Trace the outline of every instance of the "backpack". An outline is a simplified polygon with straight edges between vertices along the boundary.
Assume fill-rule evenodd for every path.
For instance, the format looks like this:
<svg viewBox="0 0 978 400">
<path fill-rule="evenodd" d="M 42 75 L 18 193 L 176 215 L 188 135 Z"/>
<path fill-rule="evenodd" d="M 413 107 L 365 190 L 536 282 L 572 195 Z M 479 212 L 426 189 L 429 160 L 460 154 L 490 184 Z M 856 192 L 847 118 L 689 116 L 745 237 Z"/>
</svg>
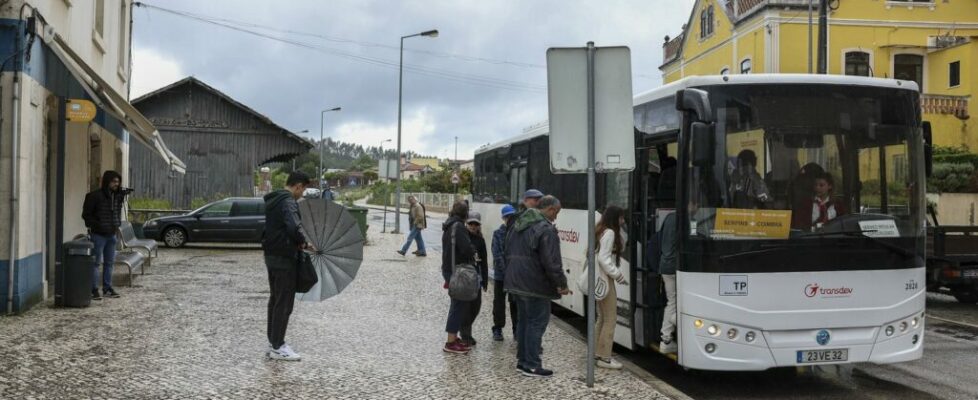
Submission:
<svg viewBox="0 0 978 400">
<path fill-rule="evenodd" d="M 453 269 L 448 288 L 450 297 L 455 300 L 464 301 L 470 301 L 474 300 L 478 297 L 480 288 L 479 282 L 481 278 L 478 270 L 473 263 L 456 264 L 456 234 L 458 221 L 451 227 L 452 257 L 452 261 Z"/>
</svg>

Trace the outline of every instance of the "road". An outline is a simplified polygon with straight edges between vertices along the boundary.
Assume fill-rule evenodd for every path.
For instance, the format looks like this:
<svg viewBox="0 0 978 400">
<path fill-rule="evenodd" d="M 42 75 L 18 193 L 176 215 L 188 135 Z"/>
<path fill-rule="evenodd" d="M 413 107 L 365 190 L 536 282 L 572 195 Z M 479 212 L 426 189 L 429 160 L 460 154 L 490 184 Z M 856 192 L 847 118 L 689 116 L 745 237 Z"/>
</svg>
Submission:
<svg viewBox="0 0 978 400">
<path fill-rule="evenodd" d="M 929 293 L 924 357 L 918 361 L 889 365 L 858 364 L 854 365 L 810 367 L 802 369 L 784 368 L 758 372 L 724 372 L 686 371 L 671 360 L 655 352 L 645 351 L 632 352 L 616 347 L 616 352 L 665 382 L 695 399 L 799 399 L 803 400 L 828 399 L 978 399 L 978 306 L 961 304 L 949 296 Z M 558 310 L 557 315 L 582 331 L 585 325 L 582 317 Z"/>
</svg>

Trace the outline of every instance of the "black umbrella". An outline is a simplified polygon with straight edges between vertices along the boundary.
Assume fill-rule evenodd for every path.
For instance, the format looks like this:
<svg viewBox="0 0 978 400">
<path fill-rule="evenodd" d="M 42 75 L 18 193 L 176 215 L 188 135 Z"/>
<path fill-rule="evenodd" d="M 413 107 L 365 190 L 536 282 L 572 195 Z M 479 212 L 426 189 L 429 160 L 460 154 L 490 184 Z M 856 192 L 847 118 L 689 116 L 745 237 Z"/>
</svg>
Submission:
<svg viewBox="0 0 978 400">
<path fill-rule="evenodd" d="M 319 281 L 313 288 L 306 293 L 298 294 L 299 299 L 305 301 L 322 301 L 338 294 L 353 281 L 363 259 L 364 238 L 354 218 L 342 205 L 322 199 L 300 199 L 298 203 L 302 224 L 308 239 L 317 249 L 311 255 L 312 263 L 318 275 Z"/>
</svg>

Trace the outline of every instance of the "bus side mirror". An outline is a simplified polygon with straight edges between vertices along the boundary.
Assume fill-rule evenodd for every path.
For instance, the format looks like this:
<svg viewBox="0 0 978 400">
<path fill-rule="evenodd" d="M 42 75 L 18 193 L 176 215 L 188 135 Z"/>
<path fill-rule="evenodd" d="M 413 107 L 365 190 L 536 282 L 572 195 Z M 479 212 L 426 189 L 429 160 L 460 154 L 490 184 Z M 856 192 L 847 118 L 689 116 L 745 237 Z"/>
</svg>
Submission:
<svg viewBox="0 0 978 400">
<path fill-rule="evenodd" d="M 693 165 L 699 167 L 709 167 L 713 165 L 715 156 L 715 125 L 711 123 L 693 122 L 691 125 L 691 137 L 693 149 L 692 160 Z"/>
<path fill-rule="evenodd" d="M 931 123 L 925 120 L 922 124 L 924 147 L 924 158 L 925 176 L 929 178 L 932 174 L 933 168 L 933 140 Z"/>
<path fill-rule="evenodd" d="M 700 89 L 689 88 L 678 91 L 676 95 L 676 108 L 680 111 L 695 113 L 697 121 L 706 122 L 713 122 L 714 120 L 708 92 Z"/>
</svg>

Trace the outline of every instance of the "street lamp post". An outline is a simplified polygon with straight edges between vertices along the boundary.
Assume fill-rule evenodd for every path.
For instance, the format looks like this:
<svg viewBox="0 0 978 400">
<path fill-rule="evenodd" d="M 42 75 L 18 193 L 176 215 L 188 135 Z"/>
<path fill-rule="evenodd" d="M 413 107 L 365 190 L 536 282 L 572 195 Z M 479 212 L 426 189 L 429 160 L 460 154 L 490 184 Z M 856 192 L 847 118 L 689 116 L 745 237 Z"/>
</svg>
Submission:
<svg viewBox="0 0 978 400">
<path fill-rule="evenodd" d="M 455 163 L 454 173 L 459 175 L 460 171 L 460 166 L 458 162 L 457 148 L 458 138 L 457 136 L 454 137 L 455 141 L 455 153 L 454 157 L 455 159 Z M 457 197 L 458 194 L 458 185 L 457 181 L 454 185 L 454 192 Z"/>
<path fill-rule="evenodd" d="M 319 183 L 319 190 L 324 190 L 322 182 L 324 178 L 324 150 L 325 146 L 324 139 L 324 120 L 326 112 L 339 111 L 341 110 L 341 107 L 335 107 L 331 109 L 322 110 L 321 115 L 321 136 L 319 145 L 320 145 L 319 173 L 317 180 Z"/>
<path fill-rule="evenodd" d="M 385 139 L 380 142 L 380 150 L 381 160 L 384 160 L 380 163 L 384 170 L 384 174 L 389 179 L 389 174 L 390 170 L 389 165 L 387 165 L 386 155 L 383 150 L 383 144 L 387 142 L 391 142 L 391 139 Z M 389 196 L 385 196 L 384 203 L 384 213 L 382 229 L 382 233 L 386 233 L 387 209 L 387 205 L 389 201 Z M 378 170 L 378 176 L 380 171 Z"/>
<path fill-rule="evenodd" d="M 292 160 L 292 172 L 295 172 L 296 170 L 296 158 L 298 157 L 293 157 Z M 300 134 L 307 133 L 310 131 L 307 129 L 297 132 Z"/>
<path fill-rule="evenodd" d="M 400 233 L 400 203 L 401 187 L 400 164 L 400 158 L 402 153 L 401 140 L 401 129 L 402 99 L 403 65 L 403 47 L 404 39 L 419 36 L 431 37 L 433 38 L 438 36 L 438 30 L 431 30 L 400 37 L 400 43 L 399 72 L 398 89 L 398 111 L 397 134 L 397 170 L 398 174 L 397 179 L 395 195 L 395 228 L 393 233 L 397 234 Z"/>
</svg>

